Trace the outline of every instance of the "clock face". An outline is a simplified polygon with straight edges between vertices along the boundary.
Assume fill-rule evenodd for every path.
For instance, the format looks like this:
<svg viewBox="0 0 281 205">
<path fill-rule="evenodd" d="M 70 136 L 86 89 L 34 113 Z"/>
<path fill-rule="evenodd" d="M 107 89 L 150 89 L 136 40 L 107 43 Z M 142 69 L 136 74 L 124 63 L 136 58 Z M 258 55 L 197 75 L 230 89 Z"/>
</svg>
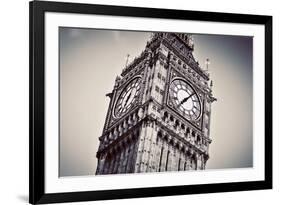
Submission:
<svg viewBox="0 0 281 205">
<path fill-rule="evenodd" d="M 182 80 L 178 79 L 176 80 L 175 80 L 171 83 L 169 93 L 171 101 L 174 106 L 178 111 L 179 112 L 188 119 L 191 120 L 195 121 L 196 120 L 200 117 L 201 113 L 201 104 L 198 95 L 194 89 L 186 82 Z"/>
<path fill-rule="evenodd" d="M 114 112 L 115 117 L 119 118 L 120 117 L 123 115 L 133 107 L 133 105 L 138 97 L 140 93 L 140 89 L 141 85 L 140 86 L 141 80 L 141 78 L 135 78 L 125 87 L 118 98 L 118 99 L 115 105 Z"/>
</svg>

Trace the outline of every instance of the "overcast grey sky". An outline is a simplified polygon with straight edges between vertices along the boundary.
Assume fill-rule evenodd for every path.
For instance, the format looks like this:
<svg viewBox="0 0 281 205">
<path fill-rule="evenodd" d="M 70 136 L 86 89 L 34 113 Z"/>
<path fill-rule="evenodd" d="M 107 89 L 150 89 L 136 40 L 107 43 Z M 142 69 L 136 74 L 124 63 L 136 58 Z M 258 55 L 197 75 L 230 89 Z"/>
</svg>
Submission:
<svg viewBox="0 0 281 205">
<path fill-rule="evenodd" d="M 150 35 L 148 32 L 113 31 L 107 30 L 60 28 L 60 156 L 60 176 L 90 175 L 95 173 L 97 161 L 95 155 L 99 144 L 97 139 L 101 134 L 109 102 L 105 94 L 111 92 L 116 76 L 120 74 L 125 64 L 127 54 L 131 55 L 131 60 L 143 50 Z M 194 35 L 195 48 L 194 55 L 202 67 L 205 67 L 204 63 L 206 58 L 211 59 L 210 70 L 211 78 L 214 82 L 213 92 L 218 101 L 212 104 L 211 131 L 210 137 L 214 140 L 210 146 L 210 158 L 207 163 L 207 169 L 218 169 L 251 167 L 253 162 L 252 155 L 253 150 L 252 143 L 252 108 L 253 100 L 252 95 L 253 91 L 252 66 L 252 37 L 213 35 Z"/>
</svg>

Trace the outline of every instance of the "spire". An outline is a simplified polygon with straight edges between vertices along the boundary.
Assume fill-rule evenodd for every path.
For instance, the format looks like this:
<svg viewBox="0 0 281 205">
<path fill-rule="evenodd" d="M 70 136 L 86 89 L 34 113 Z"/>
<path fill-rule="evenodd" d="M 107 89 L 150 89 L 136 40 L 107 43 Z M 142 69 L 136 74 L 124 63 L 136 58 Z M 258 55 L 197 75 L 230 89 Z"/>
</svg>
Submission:
<svg viewBox="0 0 281 205">
<path fill-rule="evenodd" d="M 151 32 L 149 35 L 149 41 L 150 41 L 155 37 L 155 33 Z"/>
<path fill-rule="evenodd" d="M 121 78 L 118 74 L 115 80 L 115 83 L 114 87 L 117 88 L 121 80 Z"/>
<path fill-rule="evenodd" d="M 128 53 L 127 55 L 125 67 L 125 69 L 128 65 L 128 63 L 130 55 Z"/>
<path fill-rule="evenodd" d="M 210 60 L 208 57 L 205 62 L 206 66 L 206 71 L 208 71 L 209 70 Z"/>
</svg>

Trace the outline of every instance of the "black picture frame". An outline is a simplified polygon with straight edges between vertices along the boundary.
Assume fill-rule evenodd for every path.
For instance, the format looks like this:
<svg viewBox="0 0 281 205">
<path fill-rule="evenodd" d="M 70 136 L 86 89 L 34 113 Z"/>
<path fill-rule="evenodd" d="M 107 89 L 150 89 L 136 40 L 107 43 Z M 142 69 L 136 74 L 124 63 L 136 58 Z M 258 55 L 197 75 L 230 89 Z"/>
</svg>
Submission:
<svg viewBox="0 0 281 205">
<path fill-rule="evenodd" d="M 30 125 L 29 130 L 30 134 L 29 151 L 29 203 L 34 204 L 81 201 L 102 200 L 128 198 L 149 197 L 175 195 L 237 191 L 249 190 L 272 189 L 272 16 L 238 14 L 207 12 L 176 10 L 149 8 L 126 7 L 120 6 L 111 6 L 87 4 L 70 3 L 38 1 L 32 1 L 29 5 L 30 18 L 29 21 L 30 28 L 29 33 L 30 51 L 29 49 L 30 72 L 29 76 L 30 80 L 29 90 L 30 94 L 29 121 Z M 255 24 L 264 25 L 265 29 L 265 111 L 265 176 L 265 180 L 261 181 L 254 181 L 229 183 L 207 184 L 144 188 L 98 191 L 86 191 L 66 193 L 45 193 L 45 175 L 44 147 L 45 119 L 45 75 L 44 64 L 45 66 L 44 50 L 45 12 L 54 12 L 84 14 L 91 14 L 117 16 L 144 17 L 170 19 L 195 20 L 200 21 L 236 23 Z"/>
</svg>

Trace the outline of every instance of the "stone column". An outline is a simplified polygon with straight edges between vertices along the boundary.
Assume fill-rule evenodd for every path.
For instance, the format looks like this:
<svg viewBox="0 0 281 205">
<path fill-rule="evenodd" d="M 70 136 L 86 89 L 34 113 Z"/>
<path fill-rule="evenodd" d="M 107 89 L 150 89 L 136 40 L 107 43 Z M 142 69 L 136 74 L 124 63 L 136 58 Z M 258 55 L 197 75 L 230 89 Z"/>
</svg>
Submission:
<svg viewBox="0 0 281 205">
<path fill-rule="evenodd" d="M 111 158 L 113 158 L 109 155 L 111 154 L 109 154 L 106 160 L 106 164 L 103 172 L 105 173 L 103 174 L 109 174 L 110 172 L 109 171 L 112 160 Z"/>
<path fill-rule="evenodd" d="M 140 172 L 145 172 L 147 167 L 148 153 L 148 145 L 149 141 L 148 138 L 147 134 L 148 136 L 148 131 L 149 131 L 147 127 L 146 129 L 146 137 L 145 135 L 143 143 L 142 156 L 140 162 Z"/>
<path fill-rule="evenodd" d="M 113 172 L 114 174 L 118 173 L 118 168 L 120 161 L 120 155 L 121 157 L 120 151 L 116 150 L 115 164 L 114 165 Z"/>
<path fill-rule="evenodd" d="M 184 169 L 184 156 L 182 151 L 183 149 L 183 145 L 180 141 L 179 146 L 178 154 L 179 160 L 179 171 L 183 171 Z"/>
<path fill-rule="evenodd" d="M 191 156 L 190 159 L 190 168 L 191 170 L 195 170 L 196 166 L 195 168 L 195 163 L 194 156 Z"/>
<path fill-rule="evenodd" d="M 152 122 L 151 125 L 150 129 L 151 131 L 149 141 L 149 148 L 148 159 L 148 163 L 147 172 L 151 172 L 155 170 L 155 151 L 156 147 L 157 133 L 157 129 L 155 125 L 155 122 Z"/>
<path fill-rule="evenodd" d="M 197 161 L 197 169 L 202 170 L 203 169 L 203 165 L 202 154 L 198 154 Z"/>
<path fill-rule="evenodd" d="M 126 169 L 129 157 L 130 147 L 130 141 L 126 141 L 124 144 L 124 159 L 122 164 L 122 168 L 121 172 L 124 173 L 126 173 Z"/>
<path fill-rule="evenodd" d="M 137 168 L 137 162 L 136 162 L 138 154 L 139 141 L 135 141 L 134 146 L 133 150 L 132 148 L 132 152 L 131 155 L 132 153 L 131 168 L 131 172 L 132 172 L 136 173 L 137 171 L 138 166 Z"/>
<path fill-rule="evenodd" d="M 124 146 L 122 145 L 120 145 L 120 157 L 119 162 L 118 169 L 117 173 L 122 173 L 123 165 L 123 163 L 125 159 L 125 151 L 126 151 Z"/>
<path fill-rule="evenodd" d="M 184 170 L 190 170 L 190 161 L 187 151 L 188 153 L 188 149 L 189 148 L 185 147 L 185 159 L 184 157 L 185 162 L 184 166 Z"/>
<path fill-rule="evenodd" d="M 107 174 L 108 170 L 109 164 L 110 163 L 108 155 L 106 156 L 108 157 L 106 157 L 103 169 L 102 173 L 105 174 Z"/>
<path fill-rule="evenodd" d="M 150 166 L 149 172 L 154 172 L 156 171 L 156 167 L 158 163 L 157 156 L 158 149 L 158 145 L 156 144 L 157 140 L 161 140 L 156 138 L 158 138 L 157 133 L 158 133 L 158 129 L 155 127 L 153 131 L 153 134 L 151 143 L 151 147 L 150 152 L 151 150 L 150 157 L 149 167 Z"/>
<path fill-rule="evenodd" d="M 180 164 L 180 154 L 178 148 L 176 147 L 176 143 L 174 146 L 174 156 L 173 169 L 171 170 L 175 171 L 179 171 L 180 166 L 179 162 Z"/>
<path fill-rule="evenodd" d="M 151 124 L 153 123 L 149 122 L 146 127 L 145 130 L 146 128 L 146 134 L 144 139 L 143 154 L 141 162 L 141 167 L 140 172 L 147 172 L 148 168 L 148 166 L 150 155 L 151 140 L 152 136 L 153 130 L 151 126 L 153 125 Z"/>
<path fill-rule="evenodd" d="M 156 172 L 159 172 L 161 168 L 161 162 L 162 164 L 161 160 L 162 156 L 161 157 L 163 150 L 162 151 L 163 147 L 163 142 L 164 142 L 162 138 L 159 137 L 158 141 L 156 145 L 156 149 L 155 164 L 155 168 Z"/>
<path fill-rule="evenodd" d="M 169 155 L 167 159 L 167 163 L 168 163 L 167 167 L 167 171 L 172 171 L 173 169 L 174 162 L 174 158 L 175 152 L 173 144 L 173 140 L 171 136 L 169 136 L 168 139 L 168 145 Z"/>
<path fill-rule="evenodd" d="M 115 152 L 112 152 L 111 155 L 111 160 L 110 165 L 108 170 L 108 174 L 112 174 L 113 173 L 114 165 L 115 167 L 116 156 Z"/>
<path fill-rule="evenodd" d="M 130 144 L 129 145 L 129 149 L 128 158 L 126 166 L 126 173 L 131 173 L 132 171 L 133 162 L 132 161 L 134 153 L 134 147 L 136 142 L 132 140 Z"/>
<path fill-rule="evenodd" d="M 180 171 L 184 171 L 185 169 L 184 170 L 185 166 L 184 168 L 185 162 L 185 157 L 183 152 L 181 150 L 180 152 L 180 160 L 181 158 L 180 163 Z"/>
<path fill-rule="evenodd" d="M 99 158 L 98 165 L 98 167 L 96 173 L 103 174 L 104 164 L 105 164 L 106 154 L 101 154 Z"/>
<path fill-rule="evenodd" d="M 171 171 L 172 169 L 172 162 L 173 158 L 172 160 L 173 156 L 173 149 L 169 141 L 168 146 L 168 150 L 166 164 L 167 162 L 166 167 L 166 171 Z"/>
<path fill-rule="evenodd" d="M 144 147 L 145 137 L 147 133 L 146 125 L 147 124 L 143 123 L 140 131 L 139 142 L 137 154 L 136 163 L 136 168 L 135 172 L 140 172 L 143 167 L 143 165 L 141 166 L 142 162 L 143 164 L 142 159 L 144 151 Z"/>
<path fill-rule="evenodd" d="M 163 146 L 163 148 L 161 160 L 161 166 L 160 171 L 162 172 L 166 171 L 167 153 L 168 155 L 168 145 L 166 141 L 164 141 Z"/>
</svg>

